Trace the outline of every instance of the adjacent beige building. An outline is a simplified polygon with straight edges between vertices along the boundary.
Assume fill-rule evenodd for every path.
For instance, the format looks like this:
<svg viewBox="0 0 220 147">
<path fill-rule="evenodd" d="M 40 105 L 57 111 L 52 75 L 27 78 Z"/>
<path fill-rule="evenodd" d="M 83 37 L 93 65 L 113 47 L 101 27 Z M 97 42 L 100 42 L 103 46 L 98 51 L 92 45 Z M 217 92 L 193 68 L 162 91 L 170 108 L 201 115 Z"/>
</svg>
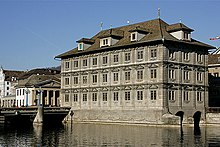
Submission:
<svg viewBox="0 0 220 147">
<path fill-rule="evenodd" d="M 194 118 L 205 121 L 205 110 L 207 106 L 208 96 L 208 49 L 214 48 L 212 46 L 202 43 L 191 38 L 191 33 L 193 30 L 181 23 L 171 25 L 160 19 L 156 19 L 139 23 L 101 31 L 91 38 L 83 38 L 77 41 L 78 45 L 77 47 L 58 56 L 55 58 L 61 58 L 61 102 L 62 106 L 71 106 L 74 111 L 74 121 L 103 122 L 149 123 L 152 124 L 178 123 L 179 118 L 174 115 L 182 116 L 184 123 L 192 123 Z"/>
</svg>

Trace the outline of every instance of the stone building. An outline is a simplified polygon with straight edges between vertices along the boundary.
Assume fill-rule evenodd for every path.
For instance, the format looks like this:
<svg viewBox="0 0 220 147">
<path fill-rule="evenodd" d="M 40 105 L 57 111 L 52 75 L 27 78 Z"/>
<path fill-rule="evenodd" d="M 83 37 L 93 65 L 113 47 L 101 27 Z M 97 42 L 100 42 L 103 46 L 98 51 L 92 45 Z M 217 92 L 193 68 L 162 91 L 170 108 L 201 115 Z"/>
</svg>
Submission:
<svg viewBox="0 0 220 147">
<path fill-rule="evenodd" d="M 39 103 L 47 106 L 59 106 L 60 104 L 60 79 L 55 75 L 36 75 L 34 74 L 29 77 L 24 79 L 21 79 L 19 80 L 17 85 L 16 86 L 16 95 L 15 104 L 17 107 L 26 106 L 35 106 Z M 39 99 L 40 97 L 40 101 Z"/>
<path fill-rule="evenodd" d="M 83 38 L 77 41 L 78 47 L 59 55 L 55 58 L 61 58 L 61 92 L 62 106 L 71 106 L 74 111 L 74 121 L 83 121 L 94 122 L 98 121 L 105 122 L 149 123 L 153 124 L 178 123 L 180 115 L 184 122 L 189 123 L 194 122 L 192 118 L 205 121 L 205 108 L 207 107 L 208 95 L 208 49 L 212 49 L 212 46 L 199 42 L 191 37 L 192 29 L 181 23 L 169 24 L 159 18 L 152 20 L 111 29 L 103 30 L 99 32 L 91 38 Z"/>
</svg>

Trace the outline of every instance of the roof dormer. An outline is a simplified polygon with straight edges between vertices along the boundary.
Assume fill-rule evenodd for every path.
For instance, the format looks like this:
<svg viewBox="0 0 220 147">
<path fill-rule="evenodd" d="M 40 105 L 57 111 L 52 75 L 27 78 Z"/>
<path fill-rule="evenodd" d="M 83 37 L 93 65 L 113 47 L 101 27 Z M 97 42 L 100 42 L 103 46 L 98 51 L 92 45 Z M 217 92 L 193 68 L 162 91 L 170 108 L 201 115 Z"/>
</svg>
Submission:
<svg viewBox="0 0 220 147">
<path fill-rule="evenodd" d="M 188 27 L 181 23 L 176 23 L 178 24 L 173 24 L 168 26 L 167 29 L 167 33 L 168 31 L 171 35 L 180 40 L 186 40 L 191 41 L 191 32 L 194 31 L 194 30 Z"/>
<path fill-rule="evenodd" d="M 95 41 L 93 39 L 83 38 L 77 41 L 78 45 L 78 50 L 84 50 L 90 47 Z"/>
<path fill-rule="evenodd" d="M 129 30 L 129 31 L 131 34 L 130 38 L 132 42 L 133 41 L 138 41 L 142 39 L 147 33 L 148 33 L 150 32 L 145 29 L 138 26 L 137 26 L 133 29 Z"/>
<path fill-rule="evenodd" d="M 124 33 L 124 32 L 120 30 L 119 30 L 109 29 L 111 30 L 107 30 L 100 33 L 102 34 L 99 36 L 100 40 L 100 47 L 104 47 L 113 45 L 117 43 L 122 37 L 123 39 Z"/>
</svg>

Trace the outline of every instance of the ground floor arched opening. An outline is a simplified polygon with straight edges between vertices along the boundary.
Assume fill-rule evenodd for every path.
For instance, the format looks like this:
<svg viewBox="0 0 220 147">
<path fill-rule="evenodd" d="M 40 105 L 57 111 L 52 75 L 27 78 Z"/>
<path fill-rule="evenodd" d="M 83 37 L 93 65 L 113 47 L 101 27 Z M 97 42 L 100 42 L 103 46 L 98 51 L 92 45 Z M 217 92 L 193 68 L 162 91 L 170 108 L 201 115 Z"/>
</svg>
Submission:
<svg viewBox="0 0 220 147">
<path fill-rule="evenodd" d="M 182 125 L 184 113 L 183 111 L 178 111 L 175 115 L 180 117 L 180 122 L 182 127 Z"/>
<path fill-rule="evenodd" d="M 195 112 L 193 116 L 194 120 L 194 134 L 196 135 L 200 135 L 201 133 L 199 124 L 200 122 L 201 117 L 201 113 L 202 112 L 198 111 L 196 112 Z"/>
<path fill-rule="evenodd" d="M 181 135 L 183 135 L 183 127 L 182 123 L 183 123 L 184 112 L 182 111 L 178 111 L 175 115 L 180 117 L 180 127 Z"/>
</svg>

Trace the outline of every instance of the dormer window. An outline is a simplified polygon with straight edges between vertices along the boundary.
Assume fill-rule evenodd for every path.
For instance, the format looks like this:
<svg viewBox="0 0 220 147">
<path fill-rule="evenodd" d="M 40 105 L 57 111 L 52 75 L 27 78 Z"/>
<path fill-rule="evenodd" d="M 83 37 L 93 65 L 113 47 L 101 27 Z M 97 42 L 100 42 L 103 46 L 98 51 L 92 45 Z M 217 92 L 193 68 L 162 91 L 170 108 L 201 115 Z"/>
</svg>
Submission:
<svg viewBox="0 0 220 147">
<path fill-rule="evenodd" d="M 111 42 L 109 37 L 107 38 L 100 39 L 100 47 L 108 46 L 112 45 L 109 43 Z"/>
<path fill-rule="evenodd" d="M 124 32 L 120 30 L 116 29 L 109 29 L 111 30 L 107 30 L 103 31 L 101 35 L 97 37 L 101 38 L 100 39 L 100 47 L 110 46 L 116 44 L 122 37 L 123 39 L 124 33 Z"/>
<path fill-rule="evenodd" d="M 138 26 L 134 28 L 128 31 L 131 32 L 131 38 L 130 36 L 131 41 L 138 41 L 142 39 L 148 32 L 149 34 L 149 31 L 148 31 L 144 28 Z"/>
<path fill-rule="evenodd" d="M 102 40 L 103 42 L 104 47 L 105 46 L 109 45 L 109 41 L 108 40 L 110 39 L 104 39 Z"/>
<path fill-rule="evenodd" d="M 83 43 L 79 43 L 78 46 L 78 50 L 83 50 Z"/>
<path fill-rule="evenodd" d="M 184 38 L 185 40 L 189 40 L 189 33 L 185 32 L 183 32 L 184 34 Z"/>
<path fill-rule="evenodd" d="M 131 41 L 137 41 L 137 32 L 133 32 L 132 34 L 131 32 Z"/>
<path fill-rule="evenodd" d="M 181 23 L 176 23 L 178 24 L 173 24 L 168 26 L 167 29 L 167 30 L 171 35 L 180 40 L 186 40 L 190 41 L 191 39 L 191 31 L 192 33 L 193 29 L 189 28 L 183 24 Z"/>
<path fill-rule="evenodd" d="M 93 39 L 83 38 L 77 41 L 78 45 L 78 50 L 80 50 L 81 51 L 86 49 L 90 47 L 94 42 L 94 40 Z"/>
</svg>

